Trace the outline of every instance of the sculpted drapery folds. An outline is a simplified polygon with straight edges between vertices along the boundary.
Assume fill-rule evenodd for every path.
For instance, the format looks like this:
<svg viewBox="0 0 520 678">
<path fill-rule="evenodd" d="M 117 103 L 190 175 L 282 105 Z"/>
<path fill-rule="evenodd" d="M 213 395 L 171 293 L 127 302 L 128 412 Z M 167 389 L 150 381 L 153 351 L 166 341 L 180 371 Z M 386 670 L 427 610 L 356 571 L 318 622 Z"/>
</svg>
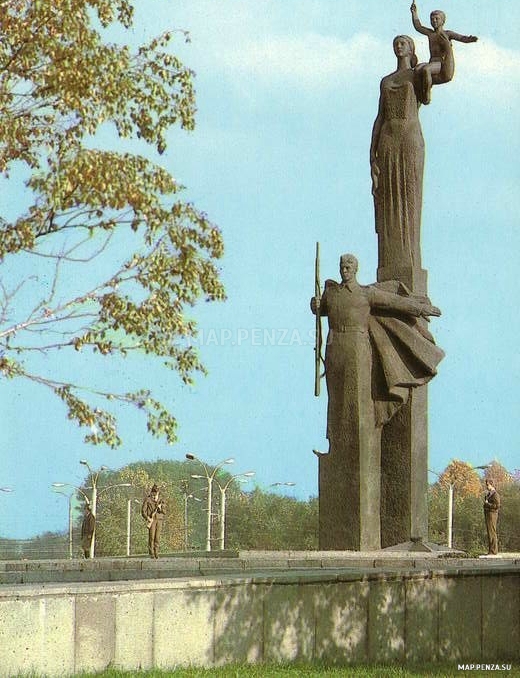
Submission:
<svg viewBox="0 0 520 678">
<path fill-rule="evenodd" d="M 443 351 L 435 345 L 433 338 L 423 326 L 419 318 L 441 314 L 425 297 L 411 295 L 405 287 L 396 281 L 366 286 L 362 286 L 356 281 L 357 259 L 352 255 L 343 255 L 340 260 L 341 284 L 331 280 L 326 281 L 323 295 L 319 303 L 319 314 L 328 317 L 329 329 L 325 357 L 325 371 L 328 394 L 327 435 L 331 447 L 349 438 L 351 428 L 360 420 L 364 426 L 371 428 L 382 427 L 407 399 L 411 388 L 426 384 L 436 373 L 436 367 L 444 355 Z M 313 297 L 311 308 L 315 313 L 317 304 Z"/>
<path fill-rule="evenodd" d="M 372 182 L 372 192 L 374 197 L 376 229 L 378 236 L 379 268 L 385 268 L 397 261 L 402 266 L 421 268 L 420 235 L 424 157 L 424 143 L 418 115 L 422 84 L 415 68 L 417 61 L 413 40 L 407 36 L 397 36 L 393 43 L 397 61 L 397 70 L 381 80 L 379 108 L 373 128 L 370 155 Z"/>
<path fill-rule="evenodd" d="M 414 3 L 412 13 L 415 29 L 429 37 L 431 62 L 418 64 L 414 42 L 411 37 L 404 35 L 395 36 L 393 46 L 397 61 L 397 69 L 383 78 L 380 85 L 379 109 L 373 128 L 370 152 L 370 160 L 375 211 L 376 230 L 378 234 L 379 268 L 385 268 L 396 262 L 403 266 L 421 268 L 420 233 L 424 160 L 424 143 L 418 113 L 420 105 L 429 103 L 431 86 L 451 81 L 454 67 L 451 40 L 474 42 L 478 39 L 474 36 L 466 36 L 443 29 L 445 17 L 443 12 L 437 11 L 432 12 L 432 29 L 427 29 L 420 24 Z"/>
<path fill-rule="evenodd" d="M 340 260 L 341 284 L 327 279 L 322 297 L 311 298 L 311 311 L 328 317 L 329 331 L 326 344 L 325 371 L 328 395 L 327 426 L 328 454 L 320 453 L 320 548 L 335 549 L 373 550 L 381 547 L 381 490 L 382 434 L 383 426 L 408 399 L 411 390 L 427 383 L 436 373 L 436 366 L 444 355 L 423 326 L 423 318 L 441 313 L 426 297 L 411 294 L 400 282 L 392 281 L 362 287 L 356 280 L 357 260 L 353 255 L 343 255 Z"/>
</svg>

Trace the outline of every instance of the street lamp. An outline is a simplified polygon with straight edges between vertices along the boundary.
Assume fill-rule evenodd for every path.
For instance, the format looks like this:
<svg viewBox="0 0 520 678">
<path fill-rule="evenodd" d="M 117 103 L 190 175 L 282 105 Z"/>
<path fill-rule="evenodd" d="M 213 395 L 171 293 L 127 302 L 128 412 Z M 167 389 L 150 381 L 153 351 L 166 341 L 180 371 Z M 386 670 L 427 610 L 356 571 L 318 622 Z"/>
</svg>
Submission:
<svg viewBox="0 0 520 678">
<path fill-rule="evenodd" d="M 127 557 L 130 556 L 130 552 L 131 530 L 131 505 L 133 501 L 138 504 L 142 503 L 137 499 L 127 499 L 127 534 L 126 549 L 126 553 Z"/>
<path fill-rule="evenodd" d="M 189 546 L 188 541 L 189 541 L 188 518 L 188 500 L 193 499 L 194 501 L 201 502 L 202 500 L 189 492 L 189 485 L 187 480 L 182 480 L 181 483 L 180 489 L 183 495 L 184 509 L 184 550 L 187 551 Z"/>
<path fill-rule="evenodd" d="M 225 464 L 230 464 L 234 463 L 234 458 L 229 458 L 222 461 L 214 467 L 210 474 L 208 467 L 205 462 L 204 462 L 195 455 L 188 452 L 185 456 L 189 460 L 198 462 L 204 468 L 205 475 L 198 475 L 192 474 L 191 478 L 200 478 L 198 479 L 206 478 L 208 491 L 207 502 L 207 519 L 206 542 L 206 551 L 211 551 L 211 528 L 212 506 L 212 486 L 213 480 L 218 470 Z"/>
<path fill-rule="evenodd" d="M 96 520 L 97 506 L 97 498 L 100 493 L 116 487 L 130 487 L 132 483 L 120 483 L 107 486 L 98 490 L 98 479 L 101 472 L 110 469 L 106 466 L 102 465 L 95 473 L 87 460 L 80 460 L 80 464 L 86 466 L 89 472 L 91 484 L 89 489 L 93 490 L 92 491 L 90 503 L 92 514 Z M 94 523 L 94 530 L 91 541 L 90 548 L 90 558 L 93 558 L 95 554 L 95 547 L 96 525 Z"/>
<path fill-rule="evenodd" d="M 452 549 L 453 541 L 453 502 L 454 494 L 455 482 L 444 481 L 448 484 L 448 506 L 447 529 L 447 547 Z M 485 465 L 475 466 L 467 465 L 472 469 L 487 469 L 490 465 Z M 428 470 L 440 479 L 441 479 L 441 475 L 435 471 L 428 469 Z"/>
<path fill-rule="evenodd" d="M 219 546 L 220 550 L 224 550 L 225 538 L 226 501 L 226 492 L 232 481 L 236 479 L 240 482 L 248 482 L 249 479 L 255 475 L 255 471 L 250 471 L 231 476 L 223 487 L 216 479 L 221 495 L 220 506 L 221 509 L 220 514 L 220 531 Z"/>
<path fill-rule="evenodd" d="M 55 490 L 57 492 L 69 498 L 69 509 L 68 507 L 69 515 L 69 557 L 72 558 L 73 552 L 73 542 L 72 509 L 72 497 L 74 493 L 69 494 Z M 83 496 L 85 500 L 87 505 L 90 505 L 90 501 L 89 498 L 84 491 L 80 488 L 71 484 L 67 483 L 55 482 L 51 484 L 53 488 L 71 487 L 77 492 L 78 492 Z"/>
<path fill-rule="evenodd" d="M 97 493 L 98 495 L 97 482 L 101 471 L 108 470 L 108 467 L 102 465 L 98 471 L 95 474 L 87 460 L 80 460 L 80 464 L 86 466 L 89 472 L 92 493 L 91 496 L 91 500 L 88 502 L 91 508 L 92 514 L 96 520 L 97 508 Z M 94 558 L 95 548 L 95 537 L 96 525 L 94 522 L 94 531 L 91 539 L 90 550 L 90 558 Z"/>
<path fill-rule="evenodd" d="M 79 487 L 76 486 L 69 483 L 58 482 L 54 482 L 53 484 L 52 482 L 52 487 L 57 488 L 67 487 L 71 487 L 82 495 L 87 503 L 90 504 L 90 500 L 86 493 Z"/>
<path fill-rule="evenodd" d="M 67 493 L 57 489 L 55 489 L 66 485 L 63 483 L 53 483 L 52 486 L 54 488 L 54 492 L 66 497 L 68 501 L 68 530 L 69 552 L 69 559 L 73 559 L 73 527 L 72 504 L 72 498 L 75 493 Z"/>
</svg>

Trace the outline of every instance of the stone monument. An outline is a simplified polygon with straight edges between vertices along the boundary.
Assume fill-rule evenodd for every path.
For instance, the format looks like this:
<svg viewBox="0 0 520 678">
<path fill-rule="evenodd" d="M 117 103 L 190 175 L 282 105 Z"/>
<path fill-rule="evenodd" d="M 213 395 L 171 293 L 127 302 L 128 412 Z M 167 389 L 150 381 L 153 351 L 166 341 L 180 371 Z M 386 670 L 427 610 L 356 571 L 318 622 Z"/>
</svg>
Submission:
<svg viewBox="0 0 520 678">
<path fill-rule="evenodd" d="M 441 313 L 427 298 L 427 272 L 422 269 L 420 235 L 424 157 L 424 143 L 419 118 L 420 104 L 430 104 L 432 86 L 448 82 L 453 78 L 454 62 L 451 41 L 474 42 L 477 38 L 444 30 L 445 14 L 437 10 L 431 14 L 432 30 L 420 25 L 415 2 L 411 8 L 413 26 L 429 39 L 430 61 L 419 65 L 412 38 L 401 34 L 392 41 L 397 63 L 396 69 L 381 80 L 379 106 L 372 133 L 370 159 L 378 249 L 377 283 L 362 288 L 356 281 L 357 261 L 353 254 L 340 257 L 341 284 L 328 279 L 321 298 L 317 290 L 310 304 L 314 314 L 328 316 L 329 330 L 324 361 L 328 398 L 327 423 L 328 452 L 319 454 L 319 473 L 320 549 L 372 550 L 402 544 L 403 549 L 426 543 L 428 532 L 427 499 L 427 385 L 443 355 L 426 328 L 426 317 Z M 321 339 L 316 349 L 319 356 Z"/>
<path fill-rule="evenodd" d="M 376 550 L 381 548 L 383 523 L 380 519 L 383 485 L 382 481 L 382 432 L 398 411 L 408 403 L 411 391 L 423 387 L 435 374 L 437 365 L 444 355 L 423 326 L 421 319 L 441 313 L 425 296 L 413 294 L 397 280 L 362 287 L 356 280 L 358 265 L 355 255 L 347 254 L 340 258 L 341 284 L 327 279 L 322 297 L 311 298 L 311 308 L 314 313 L 327 317 L 329 326 L 325 355 L 325 373 L 328 393 L 327 432 L 329 451 L 319 457 L 320 548 L 338 550 Z"/>
</svg>

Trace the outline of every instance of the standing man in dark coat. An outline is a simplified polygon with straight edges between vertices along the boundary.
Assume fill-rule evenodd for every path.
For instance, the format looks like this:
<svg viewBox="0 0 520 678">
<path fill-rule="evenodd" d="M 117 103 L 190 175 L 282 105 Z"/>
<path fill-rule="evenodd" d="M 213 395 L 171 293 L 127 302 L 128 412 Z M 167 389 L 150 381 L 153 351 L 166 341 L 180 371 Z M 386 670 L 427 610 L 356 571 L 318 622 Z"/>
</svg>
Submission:
<svg viewBox="0 0 520 678">
<path fill-rule="evenodd" d="M 484 512 L 488 541 L 488 555 L 496 555 L 498 551 L 497 525 L 498 513 L 500 506 L 500 498 L 491 479 L 486 479 L 486 488 L 487 490 L 484 501 Z"/>
<path fill-rule="evenodd" d="M 141 513 L 146 522 L 149 534 L 148 537 L 148 548 L 150 557 L 154 558 L 158 558 L 160 534 L 165 513 L 162 499 L 160 497 L 158 485 L 154 484 L 151 489 L 142 506 Z"/>
<path fill-rule="evenodd" d="M 93 536 L 95 529 L 95 517 L 92 512 L 89 504 L 85 504 L 85 512 L 81 527 L 81 540 L 83 553 L 85 558 L 90 558 L 91 545 Z"/>
</svg>

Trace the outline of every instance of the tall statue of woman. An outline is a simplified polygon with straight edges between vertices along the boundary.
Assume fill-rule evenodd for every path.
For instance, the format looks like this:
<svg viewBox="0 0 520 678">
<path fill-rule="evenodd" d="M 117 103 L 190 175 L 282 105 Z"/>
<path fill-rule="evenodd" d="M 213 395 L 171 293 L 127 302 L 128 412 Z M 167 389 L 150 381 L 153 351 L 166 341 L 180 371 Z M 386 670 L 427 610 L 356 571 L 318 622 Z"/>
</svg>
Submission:
<svg viewBox="0 0 520 678">
<path fill-rule="evenodd" d="M 397 36 L 392 43 L 397 60 L 397 69 L 382 79 L 378 114 L 373 127 L 370 155 L 372 191 L 374 197 L 376 230 L 378 234 L 379 268 L 392 266 L 421 268 L 420 243 L 420 231 L 424 158 L 424 143 L 418 115 L 423 88 L 420 74 L 416 71 L 417 59 L 413 40 L 407 36 Z"/>
</svg>

